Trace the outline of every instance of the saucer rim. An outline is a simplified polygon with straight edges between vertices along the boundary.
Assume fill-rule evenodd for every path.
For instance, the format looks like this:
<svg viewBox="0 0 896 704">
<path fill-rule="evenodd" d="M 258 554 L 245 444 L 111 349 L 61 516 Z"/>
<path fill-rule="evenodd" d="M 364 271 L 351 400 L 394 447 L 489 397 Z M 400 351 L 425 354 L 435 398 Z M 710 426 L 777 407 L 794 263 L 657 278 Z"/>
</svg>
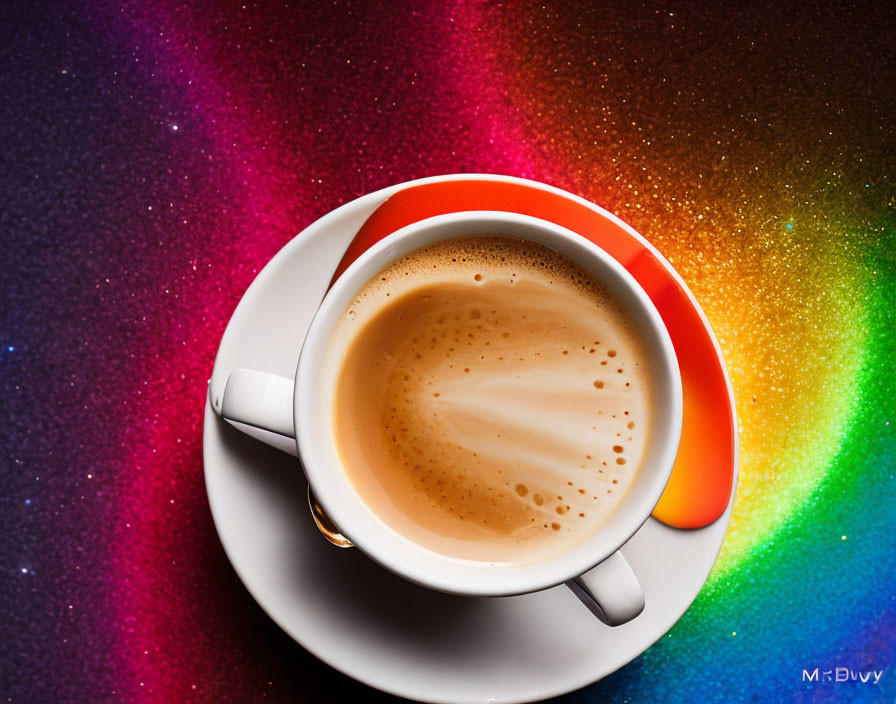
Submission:
<svg viewBox="0 0 896 704">
<path fill-rule="evenodd" d="M 402 678 L 385 675 L 382 679 L 351 671 L 351 666 L 322 654 L 296 629 L 277 618 L 251 586 L 252 579 L 246 577 L 219 527 L 224 519 L 212 498 L 214 491 L 210 486 L 210 473 L 207 460 L 219 422 L 214 403 L 215 380 L 225 373 L 219 369 L 219 359 L 223 349 L 231 345 L 228 334 L 246 299 L 257 297 L 275 268 L 274 264 L 293 256 L 305 246 L 305 241 L 318 231 L 327 229 L 331 224 L 379 201 L 383 202 L 392 194 L 407 187 L 448 180 L 493 180 L 509 182 L 550 191 L 578 202 L 612 220 L 656 255 L 681 286 L 696 309 L 713 343 L 717 355 L 721 360 L 721 350 L 704 314 L 680 276 L 662 255 L 636 231 L 611 213 L 580 197 L 549 185 L 514 177 L 486 174 L 453 174 L 411 181 L 370 193 L 343 205 L 318 219 L 289 241 L 262 269 L 244 294 L 229 320 L 217 352 L 204 415 L 203 452 L 205 483 L 215 528 L 229 562 L 248 591 L 266 614 L 307 651 L 336 670 L 364 684 L 391 694 L 437 704 L 476 702 L 514 702 L 535 701 L 568 693 L 594 683 L 631 662 L 662 637 L 661 633 L 636 652 L 628 651 L 623 662 L 597 676 L 589 675 L 579 679 L 560 678 L 554 687 L 533 692 L 530 697 L 438 698 L 401 687 Z M 724 512 L 717 520 L 704 527 L 689 532 L 719 531 L 708 567 L 697 588 L 671 622 L 670 628 L 680 619 L 700 592 L 718 556 L 730 518 L 738 479 L 738 439 L 735 432 L 731 496 Z M 728 372 L 722 363 L 733 414 L 735 410 Z M 667 530 L 679 531 L 651 517 L 644 525 L 655 524 Z"/>
</svg>

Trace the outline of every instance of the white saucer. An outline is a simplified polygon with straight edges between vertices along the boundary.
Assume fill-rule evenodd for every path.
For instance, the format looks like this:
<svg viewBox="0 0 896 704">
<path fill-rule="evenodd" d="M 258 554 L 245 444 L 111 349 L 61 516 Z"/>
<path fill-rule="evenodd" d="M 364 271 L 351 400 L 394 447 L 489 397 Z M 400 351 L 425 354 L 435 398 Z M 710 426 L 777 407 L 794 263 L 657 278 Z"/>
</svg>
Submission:
<svg viewBox="0 0 896 704">
<path fill-rule="evenodd" d="M 651 518 L 622 550 L 641 581 L 646 597 L 646 610 L 631 623 L 612 629 L 600 623 L 565 586 L 520 597 L 477 599 L 449 596 L 407 583 L 373 563 L 357 550 L 341 550 L 329 544 L 317 531 L 305 500 L 306 481 L 297 460 L 251 439 L 219 419 L 210 404 L 220 399 L 229 371 L 241 366 L 292 377 L 305 332 L 341 257 L 363 222 L 391 194 L 408 183 L 364 196 L 324 216 L 287 244 L 260 273 L 240 302 L 224 334 L 216 361 L 205 412 L 204 455 L 206 485 L 213 518 L 226 554 L 245 586 L 270 617 L 309 652 L 347 675 L 386 692 L 426 702 L 525 702 L 561 695 L 601 679 L 634 659 L 673 626 L 698 594 L 718 554 L 729 520 L 732 502 L 717 522 L 698 530 L 677 530 Z M 573 197 L 550 187 L 504 176 L 493 179 L 516 181 Z"/>
</svg>

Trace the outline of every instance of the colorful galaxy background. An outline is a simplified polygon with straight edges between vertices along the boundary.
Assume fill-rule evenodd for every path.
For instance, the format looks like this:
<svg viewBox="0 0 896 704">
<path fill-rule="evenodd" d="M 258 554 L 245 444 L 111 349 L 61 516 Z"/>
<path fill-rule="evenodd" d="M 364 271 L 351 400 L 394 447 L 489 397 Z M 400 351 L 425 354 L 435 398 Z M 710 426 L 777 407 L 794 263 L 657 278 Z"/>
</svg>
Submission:
<svg viewBox="0 0 896 704">
<path fill-rule="evenodd" d="M 534 178 L 580 194 L 632 223 L 674 263 L 702 305 L 724 351 L 737 401 L 742 449 L 738 498 L 722 554 L 702 593 L 674 629 L 627 667 L 562 702 L 893 701 L 896 694 L 896 285 L 893 12 L 887 3 L 656 3 L 344 2 L 281 4 L 10 0 L 0 8 L 0 291 L 0 391 L 2 398 L 0 693 L 5 701 L 390 701 L 321 664 L 271 623 L 237 580 L 216 537 L 204 491 L 201 446 L 202 412 L 217 343 L 241 294 L 273 254 L 316 218 L 359 195 L 408 179 L 453 172 L 490 172 Z M 800 681 L 802 668 L 885 670 L 878 685 Z"/>
</svg>

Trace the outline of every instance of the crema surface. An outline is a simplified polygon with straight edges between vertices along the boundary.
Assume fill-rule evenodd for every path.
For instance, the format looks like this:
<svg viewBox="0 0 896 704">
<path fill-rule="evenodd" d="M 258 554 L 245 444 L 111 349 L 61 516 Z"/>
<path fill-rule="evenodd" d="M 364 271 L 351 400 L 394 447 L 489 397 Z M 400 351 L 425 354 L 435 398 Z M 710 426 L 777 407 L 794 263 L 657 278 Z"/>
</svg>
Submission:
<svg viewBox="0 0 896 704">
<path fill-rule="evenodd" d="M 643 346 L 604 287 L 569 259 L 546 247 L 513 238 L 486 235 L 448 240 L 403 256 L 369 282 L 346 311 L 334 337 L 344 354 L 338 375 L 333 420 L 338 451 L 349 478 L 367 505 L 394 530 L 420 546 L 449 557 L 497 563 L 528 563 L 561 553 L 597 529 L 625 495 L 643 460 L 650 422 L 650 391 Z"/>
</svg>

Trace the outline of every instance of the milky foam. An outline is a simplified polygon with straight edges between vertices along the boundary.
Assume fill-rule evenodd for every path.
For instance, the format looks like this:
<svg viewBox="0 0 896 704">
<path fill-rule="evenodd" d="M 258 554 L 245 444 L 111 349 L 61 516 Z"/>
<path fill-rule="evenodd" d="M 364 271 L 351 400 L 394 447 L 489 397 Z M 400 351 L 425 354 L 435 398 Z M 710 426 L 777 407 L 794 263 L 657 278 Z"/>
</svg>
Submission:
<svg viewBox="0 0 896 704">
<path fill-rule="evenodd" d="M 338 449 L 352 484 L 375 513 L 400 534 L 430 550 L 452 557 L 503 563 L 528 563 L 563 551 L 594 531 L 614 509 L 631 484 L 645 455 L 650 393 L 642 344 L 625 323 L 617 303 L 601 284 L 561 254 L 540 245 L 507 237 L 485 235 L 448 240 L 403 256 L 371 280 L 348 307 L 334 335 L 334 350 L 343 350 L 333 418 Z"/>
</svg>

